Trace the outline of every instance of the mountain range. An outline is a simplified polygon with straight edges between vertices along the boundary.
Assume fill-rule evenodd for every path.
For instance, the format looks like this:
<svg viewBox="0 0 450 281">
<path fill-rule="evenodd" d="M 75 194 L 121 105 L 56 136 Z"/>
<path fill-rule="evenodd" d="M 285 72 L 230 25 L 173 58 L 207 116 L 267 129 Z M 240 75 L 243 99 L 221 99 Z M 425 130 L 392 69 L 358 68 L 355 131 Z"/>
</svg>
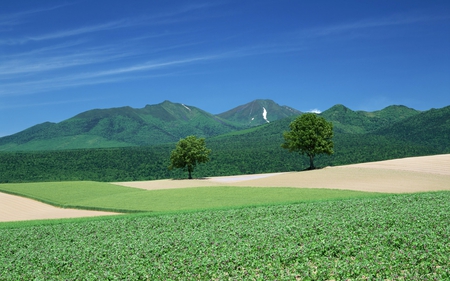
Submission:
<svg viewBox="0 0 450 281">
<path fill-rule="evenodd" d="M 0 182 L 73 181 L 85 180 L 115 182 L 185 177 L 181 169 L 168 171 L 170 154 L 179 138 L 194 134 L 206 138 L 206 146 L 212 150 L 209 163 L 197 166 L 194 177 L 202 177 L 282 172 L 303 170 L 309 165 L 306 158 L 281 148 L 283 141 L 282 132 L 289 130 L 289 124 L 302 112 L 265 100 L 258 100 L 217 115 L 211 114 L 193 106 L 166 101 L 156 105 L 148 105 L 140 109 L 126 107 L 86 111 L 59 123 L 43 123 L 13 135 L 0 138 Z M 319 114 L 334 125 L 334 155 L 317 155 L 315 163 L 318 167 L 334 166 L 399 158 L 450 153 L 450 106 L 423 111 L 397 105 L 390 106 L 378 111 L 354 111 L 342 105 L 336 105 Z"/>
<path fill-rule="evenodd" d="M 52 123 L 48 122 L 36 125 L 16 134 L 0 138 L 0 150 L 41 150 L 87 148 L 136 146 L 137 145 L 151 145 L 178 141 L 188 135 L 195 135 L 201 137 L 211 137 L 263 124 L 286 117 L 297 115 L 302 112 L 286 106 L 281 106 L 270 100 L 256 100 L 246 104 L 217 115 L 212 114 L 193 106 L 167 101 L 154 105 L 147 105 L 143 108 L 119 107 L 121 108 L 99 109 L 90 110 L 58 123 Z"/>
<path fill-rule="evenodd" d="M 255 100 L 248 103 L 216 115 L 207 112 L 194 106 L 167 101 L 154 105 L 147 105 L 143 108 L 137 108 L 126 107 L 90 110 L 58 123 L 52 123 L 48 122 L 36 125 L 16 134 L 0 138 L 0 151 L 27 151 L 117 147 L 140 146 L 161 144 L 174 142 L 189 135 L 208 138 L 222 138 L 222 136 L 243 135 L 256 130 L 265 135 L 272 132 L 281 136 L 281 132 L 288 130 L 288 123 L 303 112 L 287 106 L 281 106 L 271 100 Z M 442 139 L 450 140 L 450 107 L 422 112 L 408 107 L 393 105 L 378 111 L 369 112 L 363 111 L 354 111 L 342 105 L 336 105 L 319 114 L 333 123 L 335 134 L 367 134 L 388 136 L 408 141 L 414 140 L 425 144 L 439 133 L 439 140 L 434 142 L 444 149 L 448 148 Z"/>
</svg>

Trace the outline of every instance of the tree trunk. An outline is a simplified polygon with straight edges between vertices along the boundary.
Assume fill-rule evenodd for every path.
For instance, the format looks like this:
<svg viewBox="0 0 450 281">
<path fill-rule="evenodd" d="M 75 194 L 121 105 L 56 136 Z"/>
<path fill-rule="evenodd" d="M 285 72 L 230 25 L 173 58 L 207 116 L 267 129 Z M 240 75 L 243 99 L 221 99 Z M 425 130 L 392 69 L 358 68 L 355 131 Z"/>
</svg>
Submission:
<svg viewBox="0 0 450 281">
<path fill-rule="evenodd" d="M 309 171 L 310 170 L 314 170 L 315 168 L 313 161 L 314 159 L 314 155 L 309 155 L 310 163 Z"/>
<path fill-rule="evenodd" d="M 189 173 L 188 179 L 192 179 L 192 174 L 191 176 L 192 171 L 189 167 L 188 170 L 188 175 Z"/>
</svg>

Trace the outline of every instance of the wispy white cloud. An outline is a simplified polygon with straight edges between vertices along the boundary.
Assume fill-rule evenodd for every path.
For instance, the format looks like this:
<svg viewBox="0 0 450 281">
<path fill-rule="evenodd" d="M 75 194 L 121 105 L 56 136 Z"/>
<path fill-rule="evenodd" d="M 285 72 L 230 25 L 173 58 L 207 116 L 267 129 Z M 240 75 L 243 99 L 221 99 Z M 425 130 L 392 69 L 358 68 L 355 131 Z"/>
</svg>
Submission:
<svg viewBox="0 0 450 281">
<path fill-rule="evenodd" d="M 141 64 L 120 68 L 109 70 L 102 71 L 94 73 L 89 73 L 84 76 L 90 78 L 97 77 L 115 75 L 136 72 L 158 69 L 167 67 L 180 65 L 191 64 L 196 62 L 205 61 L 209 60 L 214 59 L 214 56 L 206 56 L 202 57 L 197 57 L 185 59 L 168 61 L 162 62 L 148 62 Z"/>
<path fill-rule="evenodd" d="M 101 32 L 140 25 L 153 25 L 198 19 L 209 14 L 204 12 L 213 4 L 190 5 L 174 9 L 169 11 L 142 17 L 127 18 L 70 29 L 46 33 L 39 35 L 4 40 L 0 43 L 17 44 L 26 43 L 30 41 L 43 41 L 56 39 L 53 45 L 21 52 L 13 52 L 0 57 L 0 80 L 2 84 L 0 95 L 22 95 L 62 89 L 72 87 L 125 81 L 144 76 L 159 77 L 191 65 L 199 63 L 261 55 L 294 52 L 298 51 L 300 47 L 290 44 L 275 43 L 271 44 L 257 44 L 249 46 L 235 47 L 228 47 L 222 50 L 215 50 L 202 51 L 202 41 L 189 41 L 173 40 L 174 44 L 155 44 L 150 47 L 148 43 L 141 45 L 139 41 L 162 36 L 173 36 L 174 33 L 146 34 L 118 42 L 111 41 L 106 45 L 97 45 L 93 39 L 89 40 L 78 36 L 96 32 Z M 182 48 L 188 50 L 183 57 L 177 55 Z M 188 68 L 193 71 L 184 71 L 183 76 L 197 70 Z M 41 46 L 49 42 L 41 42 L 44 44 L 28 44 L 32 46 Z M 151 60 L 158 53 L 161 58 L 157 60 Z M 195 11 L 202 11 L 196 15 L 191 14 Z M 199 48 L 191 48 L 195 45 L 200 45 Z M 145 61 L 138 64 L 138 60 Z"/>
<path fill-rule="evenodd" d="M 101 48 L 94 48 L 83 51 L 48 56 L 46 52 L 53 49 L 51 47 L 40 52 L 36 51 L 25 54 L 17 55 L 5 60 L 0 66 L 0 79 L 14 78 L 21 74 L 40 74 L 45 71 L 48 71 L 62 69 L 83 65 L 91 65 L 105 62 L 109 62 L 136 54 L 132 52 L 120 52 L 103 47 Z"/>
<path fill-rule="evenodd" d="M 362 20 L 338 24 L 312 28 L 301 30 L 299 34 L 305 37 L 319 37 L 331 35 L 337 35 L 357 30 L 366 30 L 371 28 L 388 27 L 413 24 L 418 23 L 427 22 L 439 20 L 445 20 L 450 18 L 449 16 L 424 15 L 408 14 L 397 14 L 388 17 L 378 18 L 364 19 Z"/>
<path fill-rule="evenodd" d="M 393 17 L 380 19 L 370 20 L 366 20 L 349 24 L 345 24 L 340 26 L 336 26 L 334 29 L 337 31 L 343 30 L 362 29 L 368 28 L 381 27 L 401 25 L 413 24 L 415 23 L 429 21 L 433 19 L 428 17 L 421 16 L 419 17 Z"/>
<path fill-rule="evenodd" d="M 215 5 L 209 4 L 205 4 L 203 5 L 189 5 L 175 9 L 172 11 L 148 16 L 144 16 L 129 18 L 125 18 L 113 21 L 85 26 L 76 28 L 57 31 L 38 35 L 34 35 L 12 38 L 5 38 L 0 40 L 0 45 L 11 45 L 24 44 L 31 41 L 41 41 L 55 39 L 60 39 L 79 35 L 83 35 L 91 33 L 118 29 L 127 28 L 140 25 L 158 25 L 171 24 L 195 20 L 199 18 L 191 15 L 191 13 L 197 10 L 202 10 Z M 5 26 L 16 23 L 26 15 L 39 12 L 58 8 L 65 5 L 59 5 L 51 8 L 18 13 L 11 16 L 4 16 L 3 22 L 0 15 L 0 28 L 2 25 L 2 21 Z"/>
<path fill-rule="evenodd" d="M 3 88 L 0 91 L 0 96 L 13 96 L 34 94 L 70 88 L 93 85 L 118 83 L 128 81 L 159 78 L 163 77 L 179 75 L 179 72 L 166 72 L 164 73 L 141 75 L 116 76 L 112 77 L 94 77 L 88 77 L 84 79 L 77 79 L 77 75 L 61 77 L 53 79 L 43 79 L 25 82 L 26 83 L 15 83 L 5 84 Z"/>
<path fill-rule="evenodd" d="M 61 31 L 42 35 L 38 36 L 31 36 L 27 38 L 28 40 L 39 41 L 59 38 L 63 38 L 82 34 L 86 34 L 96 32 L 124 28 L 129 27 L 140 24 L 140 21 L 127 19 L 123 19 L 121 20 L 113 21 L 105 23 L 77 28 L 69 30 Z"/>
<path fill-rule="evenodd" d="M 56 6 L 47 7 L 36 9 L 29 10 L 8 14 L 0 14 L 0 28 L 10 27 L 13 26 L 21 24 L 27 22 L 26 16 L 28 16 L 39 13 L 53 10 L 70 5 L 72 4 L 70 4 L 64 3 L 66 4 L 54 5 Z"/>
<path fill-rule="evenodd" d="M 25 108 L 42 106 L 55 105 L 66 104 L 79 103 L 93 101 L 100 100 L 104 98 L 100 98 L 96 97 L 97 98 L 86 98 L 80 99 L 60 100 L 56 100 L 44 102 L 27 103 L 9 104 L 0 105 L 0 109 L 8 109 Z"/>
<path fill-rule="evenodd" d="M 214 57 L 218 59 L 231 59 L 248 57 L 265 55 L 278 54 L 292 53 L 301 51 L 305 49 L 303 46 L 292 44 L 276 43 L 272 44 L 271 42 L 267 44 L 258 44 L 250 45 L 239 47 L 229 48 L 217 53 Z"/>
<path fill-rule="evenodd" d="M 45 47 L 34 49 L 32 49 L 28 51 L 11 53 L 6 56 L 0 58 L 5 61 L 7 59 L 12 59 L 28 57 L 33 57 L 45 55 L 46 56 L 62 50 L 67 50 L 67 48 L 75 47 L 80 45 L 86 42 L 86 40 L 78 40 L 74 41 L 68 41 L 60 44 L 50 45 L 49 45 Z"/>
<path fill-rule="evenodd" d="M 127 19 L 123 19 L 121 20 L 113 21 L 105 23 L 66 30 L 34 36 L 20 37 L 22 38 L 6 39 L 0 40 L 0 44 L 14 45 L 19 44 L 23 44 L 29 41 L 40 41 L 54 39 L 59 39 L 68 37 L 96 32 L 116 29 L 130 27 L 139 24 L 139 22 Z"/>
<path fill-rule="evenodd" d="M 195 57 L 176 60 L 171 60 L 155 62 L 149 62 L 116 68 L 91 72 L 78 73 L 62 76 L 55 76 L 51 78 L 48 78 L 29 80 L 25 82 L 17 82 L 3 83 L 0 92 L 0 96 L 20 95 L 37 93 L 65 88 L 88 85 L 110 83 L 114 83 L 141 78 L 143 78 L 135 75 L 139 73 L 144 73 L 148 71 L 154 71 L 174 67 L 192 64 L 215 59 L 215 56 L 205 56 L 201 57 Z M 145 75 L 146 78 L 151 77 L 159 77 L 169 75 L 171 74 L 167 72 L 158 72 Z"/>
<path fill-rule="evenodd" d="M 319 110 L 319 109 L 315 108 L 316 109 L 311 109 L 306 112 L 312 113 L 319 114 L 322 112 Z"/>
<path fill-rule="evenodd" d="M 196 12 L 206 11 L 208 9 L 215 6 L 221 5 L 219 1 L 214 2 L 216 3 L 206 3 L 188 4 L 184 6 L 177 7 L 167 12 L 165 12 L 148 17 L 148 23 L 155 25 L 162 25 L 173 24 L 191 21 L 199 20 L 201 19 L 215 17 L 210 12 L 210 10 L 208 10 L 208 13 L 203 13 L 202 15 L 198 15 Z"/>
<path fill-rule="evenodd" d="M 138 73 L 147 73 L 144 77 L 159 77 L 168 75 L 168 70 L 172 71 L 181 67 L 196 64 L 266 54 L 298 51 L 294 47 L 288 46 L 264 45 L 244 47 L 214 54 L 207 54 L 175 59 L 162 59 L 132 64 L 128 63 L 124 65 L 124 58 L 135 56 L 139 53 L 135 51 L 123 52 L 126 46 L 118 46 L 116 50 L 113 46 L 103 46 L 75 53 L 47 56 L 53 50 L 64 47 L 64 45 L 44 48 L 39 51 L 32 51 L 26 54 L 18 55 L 0 66 L 0 80 L 4 81 L 0 90 L 0 96 L 30 94 L 86 85 L 113 83 L 142 78 Z M 70 68 L 82 65 L 88 65 L 99 70 L 86 72 L 72 71 Z M 177 47 L 183 48 L 185 44 L 152 50 L 158 52 Z M 109 63 L 117 59 L 121 67 L 111 67 Z M 184 76 L 192 72 L 183 72 Z M 61 72 L 62 68 L 69 71 Z M 147 52 L 142 56 L 149 56 Z M 49 75 L 42 74 L 49 71 Z M 27 76 L 25 80 L 20 78 Z"/>
</svg>

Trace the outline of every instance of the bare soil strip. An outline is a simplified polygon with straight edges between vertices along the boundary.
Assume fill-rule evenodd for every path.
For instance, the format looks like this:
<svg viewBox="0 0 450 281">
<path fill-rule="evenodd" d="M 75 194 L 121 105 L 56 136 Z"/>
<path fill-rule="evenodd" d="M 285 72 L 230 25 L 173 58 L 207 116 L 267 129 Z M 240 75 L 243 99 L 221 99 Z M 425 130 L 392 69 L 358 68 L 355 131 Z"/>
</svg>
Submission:
<svg viewBox="0 0 450 281">
<path fill-rule="evenodd" d="M 0 222 L 17 221 L 29 220 L 48 219 L 73 218 L 112 215 L 117 215 L 117 213 L 96 211 L 68 209 L 59 208 L 46 204 L 30 199 L 18 196 L 16 196 L 0 192 Z"/>
<path fill-rule="evenodd" d="M 259 187 L 287 187 L 310 188 L 324 188 L 354 190 L 375 192 L 398 193 L 404 193 L 446 190 L 450 190 L 450 154 L 441 155 L 409 158 L 325 168 L 311 171 L 263 174 L 222 177 L 188 180 L 163 180 L 132 182 L 122 182 L 114 184 L 150 190 L 210 186 L 236 186 Z M 68 218 L 94 216 L 113 215 L 117 213 L 66 209 L 58 208 L 26 198 L 0 193 L 0 222 L 11 221 L 43 219 Z"/>
<path fill-rule="evenodd" d="M 370 168 L 387 169 L 407 171 L 424 173 L 445 175 L 450 176 L 450 154 L 443 154 L 441 155 L 427 156 L 406 158 L 375 162 L 371 162 L 344 166 L 341 167 L 355 167 Z"/>
<path fill-rule="evenodd" d="M 265 174 L 206 178 L 208 179 L 180 180 L 164 180 L 114 183 L 120 185 L 150 190 L 207 186 L 238 186 L 261 187 L 287 187 L 310 188 L 325 188 L 354 190 L 375 192 L 400 193 L 418 192 L 444 190 L 450 190 L 450 154 L 407 158 L 342 166 L 332 167 L 310 171 Z"/>
</svg>

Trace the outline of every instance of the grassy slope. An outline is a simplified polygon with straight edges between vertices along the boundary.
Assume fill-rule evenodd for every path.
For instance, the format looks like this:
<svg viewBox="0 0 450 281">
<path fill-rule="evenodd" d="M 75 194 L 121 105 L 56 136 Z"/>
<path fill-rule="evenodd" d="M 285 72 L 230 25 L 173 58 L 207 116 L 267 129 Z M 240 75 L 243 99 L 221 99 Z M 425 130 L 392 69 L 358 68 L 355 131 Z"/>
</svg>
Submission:
<svg viewBox="0 0 450 281">
<path fill-rule="evenodd" d="M 362 192 L 315 189 L 281 188 L 227 187 L 198 187 L 196 188 L 188 188 L 168 190 L 162 190 L 146 191 L 145 194 L 128 193 L 118 196 L 112 196 L 91 200 L 83 201 L 81 204 L 97 206 L 101 204 L 114 208 L 115 206 L 135 208 L 147 211 L 159 211 L 159 212 L 222 208 L 285 203 L 349 198 L 362 197 L 380 196 L 380 193 L 370 193 Z M 106 198 L 108 204 L 104 203 Z"/>
<path fill-rule="evenodd" d="M 101 200 L 101 198 L 105 198 L 117 196 L 119 197 L 129 193 L 136 193 L 135 197 L 139 197 L 141 193 L 145 193 L 145 190 L 119 186 L 106 183 L 91 182 L 85 181 L 87 182 L 47 182 L 37 183 L 15 184 L 4 184 L 0 185 L 0 191 L 33 199 L 49 204 L 60 207 L 69 208 L 73 207 L 82 209 L 105 210 L 122 210 L 120 207 L 124 205 L 107 208 L 104 205 L 108 203 L 107 199 Z M 95 205 L 83 204 L 82 202 L 88 199 L 96 199 L 100 201 L 99 205 Z M 124 210 L 132 211 L 141 209 L 135 208 L 125 208 Z"/>
<path fill-rule="evenodd" d="M 59 182 L 55 183 L 39 183 L 5 184 L 0 185 L 0 191 L 20 195 L 31 198 L 50 204 L 68 208 L 73 207 L 83 209 L 121 211 L 146 211 L 161 212 L 187 210 L 209 209 L 281 203 L 351 198 L 380 196 L 380 193 L 373 193 L 352 191 L 316 189 L 280 188 L 206 187 L 148 191 L 141 189 L 118 186 L 106 183 L 88 182 Z"/>
</svg>

